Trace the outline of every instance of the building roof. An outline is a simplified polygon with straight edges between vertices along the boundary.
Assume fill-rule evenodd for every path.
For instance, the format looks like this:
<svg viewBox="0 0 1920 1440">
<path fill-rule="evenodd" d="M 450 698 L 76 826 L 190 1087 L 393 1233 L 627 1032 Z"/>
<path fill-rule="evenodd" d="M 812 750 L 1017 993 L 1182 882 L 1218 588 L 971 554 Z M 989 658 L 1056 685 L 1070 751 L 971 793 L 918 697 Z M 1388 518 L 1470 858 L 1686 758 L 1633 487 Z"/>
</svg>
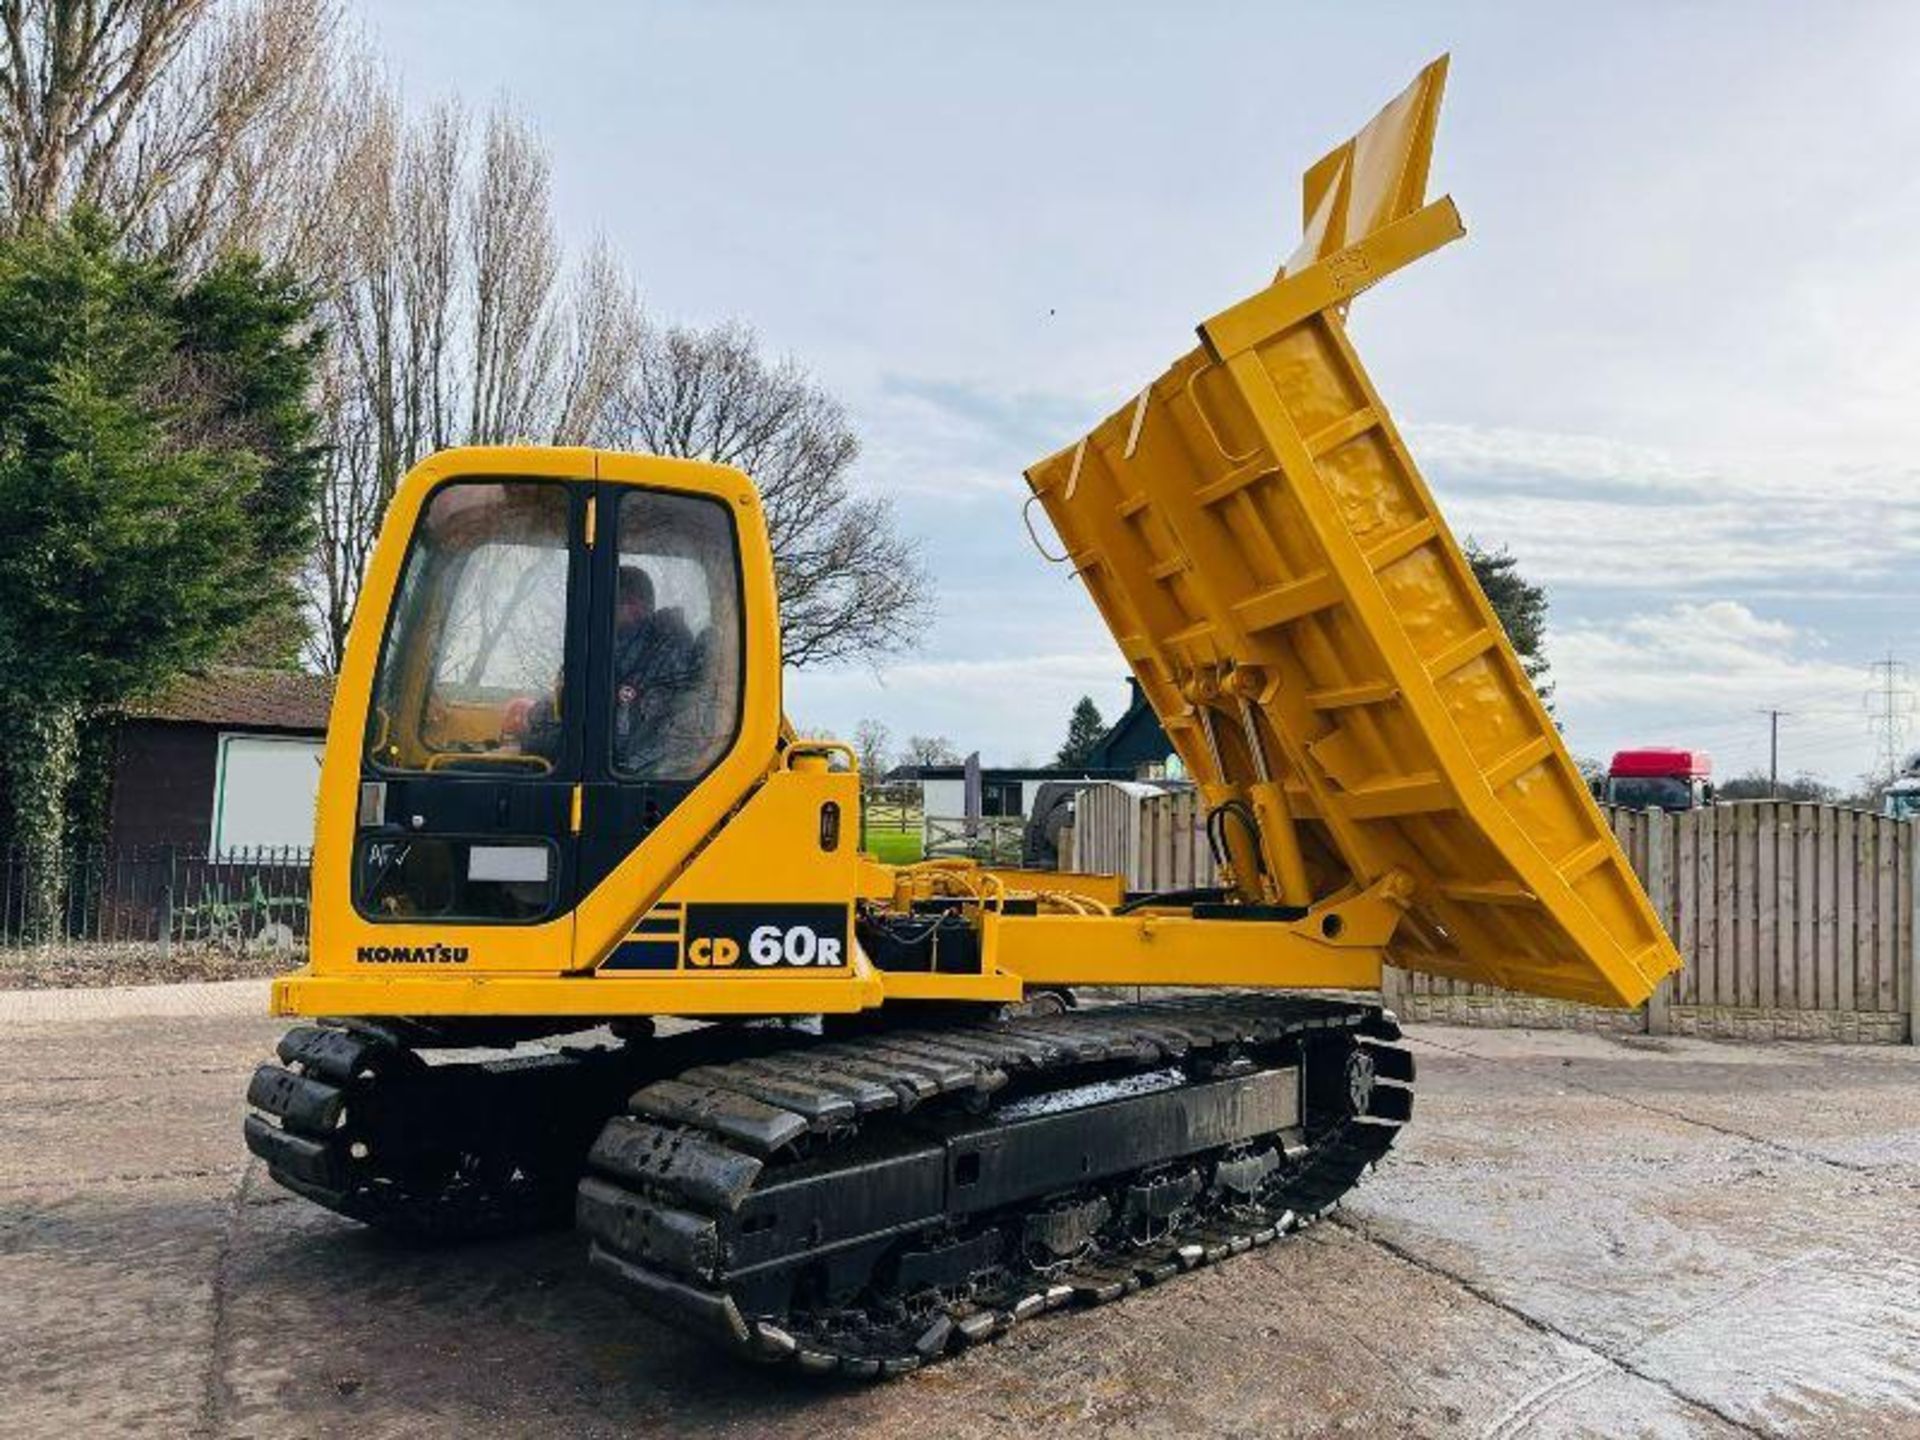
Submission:
<svg viewBox="0 0 1920 1440">
<path fill-rule="evenodd" d="M 186 675 L 151 699 L 128 706 L 128 718 L 246 729 L 284 730 L 321 734 L 326 729 L 333 691 L 333 677 L 294 671 L 221 666 Z"/>
<path fill-rule="evenodd" d="M 1128 677 L 1129 707 L 1100 739 L 1090 754 L 1090 762 L 1098 766 L 1134 769 L 1144 763 L 1165 762 L 1175 752 L 1172 743 L 1135 676 Z"/>
</svg>

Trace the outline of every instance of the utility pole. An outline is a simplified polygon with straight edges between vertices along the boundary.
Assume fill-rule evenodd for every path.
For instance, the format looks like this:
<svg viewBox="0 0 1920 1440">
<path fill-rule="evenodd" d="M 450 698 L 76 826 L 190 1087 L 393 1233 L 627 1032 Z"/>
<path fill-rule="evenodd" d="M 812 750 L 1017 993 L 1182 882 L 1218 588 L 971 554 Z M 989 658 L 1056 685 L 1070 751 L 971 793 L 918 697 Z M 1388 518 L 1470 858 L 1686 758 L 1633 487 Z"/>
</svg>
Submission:
<svg viewBox="0 0 1920 1440">
<path fill-rule="evenodd" d="M 1783 716 L 1790 716 L 1792 712 L 1787 712 L 1781 709 L 1762 707 L 1759 712 L 1770 717 L 1770 727 L 1769 800 L 1778 799 L 1779 755 L 1779 722 Z"/>
</svg>

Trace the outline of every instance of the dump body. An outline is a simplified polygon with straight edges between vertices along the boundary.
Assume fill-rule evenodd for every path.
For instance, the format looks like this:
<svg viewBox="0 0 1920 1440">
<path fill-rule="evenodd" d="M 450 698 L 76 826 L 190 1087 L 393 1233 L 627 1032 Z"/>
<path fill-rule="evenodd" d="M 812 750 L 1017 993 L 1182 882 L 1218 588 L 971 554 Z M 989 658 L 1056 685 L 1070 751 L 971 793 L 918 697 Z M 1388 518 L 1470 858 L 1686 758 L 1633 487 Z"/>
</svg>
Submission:
<svg viewBox="0 0 1920 1440">
<path fill-rule="evenodd" d="M 1270 900 L 1307 904 L 1398 871 L 1415 881 L 1409 912 L 1390 945 L 1390 960 L 1406 968 L 1580 1001 L 1636 1004 L 1680 961 L 1511 647 L 1350 341 L 1343 315 L 1352 296 L 1389 272 L 1463 233 L 1450 200 L 1418 207 L 1442 70 L 1435 66 L 1360 136 L 1308 173 L 1309 242 L 1274 285 L 1200 326 L 1201 343 L 1083 439 L 1032 468 L 1028 480 L 1209 806 L 1232 816 L 1219 829 L 1242 872 L 1257 866 Z M 1350 214 L 1313 224 L 1335 201 L 1348 196 Z"/>
</svg>

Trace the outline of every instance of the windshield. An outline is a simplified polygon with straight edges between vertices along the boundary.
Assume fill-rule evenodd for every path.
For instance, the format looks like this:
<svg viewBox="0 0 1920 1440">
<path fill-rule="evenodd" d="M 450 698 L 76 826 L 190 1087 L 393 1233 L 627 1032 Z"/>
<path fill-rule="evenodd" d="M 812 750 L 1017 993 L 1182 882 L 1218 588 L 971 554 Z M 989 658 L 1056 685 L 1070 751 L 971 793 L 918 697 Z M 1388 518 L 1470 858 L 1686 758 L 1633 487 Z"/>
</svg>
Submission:
<svg viewBox="0 0 1920 1440">
<path fill-rule="evenodd" d="M 1901 819 L 1920 817 L 1920 790 L 1903 792 L 1891 792 L 1886 795 L 1886 814 L 1892 818 Z"/>
<path fill-rule="evenodd" d="M 367 741 L 369 760 L 383 768 L 413 770 L 507 768 L 548 774 L 558 756 L 558 699 L 566 646 L 569 573 L 569 496 L 561 485 L 528 481 L 455 483 L 436 491 L 423 515 L 400 586 L 378 672 Z"/>
<path fill-rule="evenodd" d="M 1608 780 L 1608 798 L 1613 804 L 1632 809 L 1659 808 L 1669 810 L 1683 810 L 1693 808 L 1693 793 L 1691 783 L 1685 779 L 1674 777 L 1613 777 Z"/>
</svg>

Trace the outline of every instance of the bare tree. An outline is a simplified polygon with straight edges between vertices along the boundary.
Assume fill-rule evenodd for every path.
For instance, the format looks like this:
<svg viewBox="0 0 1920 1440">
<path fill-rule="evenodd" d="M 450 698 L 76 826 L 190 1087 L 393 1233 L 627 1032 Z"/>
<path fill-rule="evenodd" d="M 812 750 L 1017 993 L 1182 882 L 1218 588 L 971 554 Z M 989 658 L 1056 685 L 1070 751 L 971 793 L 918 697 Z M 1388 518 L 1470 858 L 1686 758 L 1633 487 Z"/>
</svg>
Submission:
<svg viewBox="0 0 1920 1440">
<path fill-rule="evenodd" d="M 332 234 L 326 319 L 332 343 L 329 408 L 334 434 L 309 583 L 314 619 L 308 657 L 322 669 L 338 668 L 363 570 L 397 482 L 414 462 L 447 445 L 515 441 L 583 443 L 604 432 L 642 341 L 640 307 L 634 288 L 604 245 L 591 246 L 568 276 L 551 211 L 547 160 L 531 133 L 502 109 L 487 115 L 476 144 L 472 119 L 458 105 L 441 105 L 409 125 L 391 93 L 343 106 L 335 125 L 334 183 L 342 218 Z"/>
<path fill-rule="evenodd" d="M 865 788 L 871 789 L 879 785 L 890 767 L 892 733 L 889 727 L 874 718 L 859 720 L 854 731 L 853 744 Z"/>
<path fill-rule="evenodd" d="M 207 16 L 208 0 L 183 0 L 179 3 L 99 6 L 60 0 L 5 0 L 0 9 L 5 44 L 0 93 L 4 98 L 5 178 L 9 213 L 17 220 L 50 221 L 116 166 L 152 92 Z"/>
<path fill-rule="evenodd" d="M 931 605 L 931 582 L 913 542 L 899 532 L 887 498 L 855 492 L 849 476 L 860 448 L 843 409 L 793 360 L 770 363 L 762 357 L 754 332 L 739 324 L 706 329 L 650 329 L 639 351 L 637 372 L 613 412 L 609 442 L 666 455 L 705 459 L 738 466 L 755 479 L 763 500 L 775 559 L 786 663 L 801 666 L 879 657 L 909 647 L 923 631 Z"/>
<path fill-rule="evenodd" d="M 105 214 L 136 247 L 193 266 L 236 246 L 286 259 L 310 218 L 303 203 L 325 135 L 320 123 L 339 58 L 337 0 L 0 0 L 0 189 L 9 224 L 49 220 L 80 202 Z"/>
<path fill-rule="evenodd" d="M 642 351 L 645 333 L 639 297 L 632 280 L 604 241 L 595 241 L 575 269 L 565 307 L 569 315 L 566 352 L 559 361 L 560 388 L 552 406 L 549 439 L 558 444 L 594 443 L 610 433 L 630 379 L 635 356 Z"/>
<path fill-rule="evenodd" d="M 562 334 L 554 300 L 560 265 L 560 248 L 551 211 L 549 163 L 536 138 L 502 110 L 488 115 L 479 167 L 463 198 L 461 227 L 466 238 L 470 317 L 467 439 L 478 444 L 532 438 L 548 408 Z"/>
<path fill-rule="evenodd" d="M 360 578 L 394 486 L 410 460 L 450 434 L 450 315 L 457 272 L 452 186 L 462 161 L 459 117 L 442 107 L 410 130 L 391 95 L 375 92 L 357 115 L 342 110 L 333 161 L 339 205 L 328 224 L 326 317 L 330 342 L 324 401 L 331 426 L 329 467 L 318 508 L 316 543 L 309 589 L 317 615 L 309 649 L 327 669 L 338 665 Z"/>
<path fill-rule="evenodd" d="M 910 736 L 906 744 L 902 763 L 917 766 L 939 766 L 959 764 L 962 760 L 962 756 L 949 738 L 942 736 Z"/>
</svg>

